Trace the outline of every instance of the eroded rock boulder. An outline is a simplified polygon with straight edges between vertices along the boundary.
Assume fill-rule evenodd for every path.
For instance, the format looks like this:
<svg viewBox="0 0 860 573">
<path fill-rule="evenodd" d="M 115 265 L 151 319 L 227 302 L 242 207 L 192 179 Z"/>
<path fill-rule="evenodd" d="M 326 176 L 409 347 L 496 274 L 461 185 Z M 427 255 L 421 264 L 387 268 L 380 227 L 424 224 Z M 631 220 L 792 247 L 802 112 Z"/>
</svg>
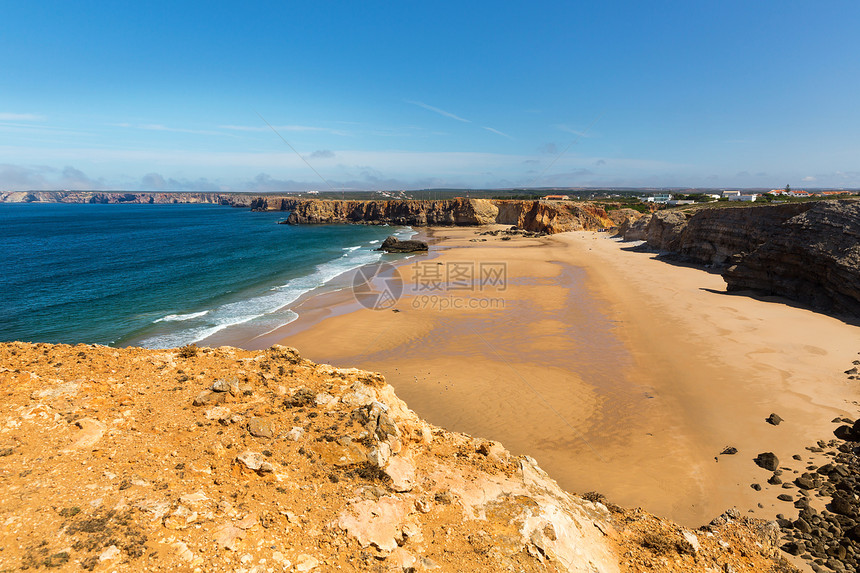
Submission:
<svg viewBox="0 0 860 573">
<path fill-rule="evenodd" d="M 400 240 L 393 236 L 389 236 L 377 250 L 392 253 L 426 252 L 429 248 L 426 242 L 417 240 Z"/>
</svg>

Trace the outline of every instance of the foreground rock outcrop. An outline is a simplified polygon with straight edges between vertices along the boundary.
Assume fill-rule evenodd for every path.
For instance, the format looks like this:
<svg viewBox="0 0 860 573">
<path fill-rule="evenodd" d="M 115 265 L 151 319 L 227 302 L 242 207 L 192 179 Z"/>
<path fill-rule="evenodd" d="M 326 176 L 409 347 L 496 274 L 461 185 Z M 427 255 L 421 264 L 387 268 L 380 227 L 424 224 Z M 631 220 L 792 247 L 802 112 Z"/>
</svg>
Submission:
<svg viewBox="0 0 860 573">
<path fill-rule="evenodd" d="M 673 253 L 691 262 L 725 267 L 723 275 L 729 291 L 749 290 L 761 293 L 779 295 L 831 312 L 860 316 L 860 202 L 853 200 L 835 200 L 756 207 L 740 207 L 717 209 L 704 209 L 692 212 L 669 210 L 646 216 L 622 228 L 621 233 L 626 240 L 645 240 L 650 248 Z"/>
<path fill-rule="evenodd" d="M 638 510 L 628 511 L 603 503 L 598 493 L 580 497 L 564 492 L 528 457 L 513 457 L 500 444 L 442 430 L 418 419 L 378 374 L 312 363 L 285 346 L 253 353 L 232 348 L 164 350 L 10 343 L 0 344 L 0 570 L 40 569 L 126 571 L 314 571 L 351 570 L 394 571 L 709 571 L 787 571 L 779 558 L 774 523 L 748 520 L 733 512 L 699 531 L 687 530 Z"/>
</svg>

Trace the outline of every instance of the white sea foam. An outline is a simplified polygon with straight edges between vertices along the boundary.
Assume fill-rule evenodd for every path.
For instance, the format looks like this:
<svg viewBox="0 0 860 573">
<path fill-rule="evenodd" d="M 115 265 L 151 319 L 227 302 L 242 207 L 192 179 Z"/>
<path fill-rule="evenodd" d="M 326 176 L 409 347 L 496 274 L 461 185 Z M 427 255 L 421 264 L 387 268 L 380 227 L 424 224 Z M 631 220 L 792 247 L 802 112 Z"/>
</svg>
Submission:
<svg viewBox="0 0 860 573">
<path fill-rule="evenodd" d="M 394 232 L 394 236 L 401 240 L 407 240 L 419 233 L 410 227 L 402 227 Z"/>
<path fill-rule="evenodd" d="M 200 341 L 233 326 L 251 323 L 255 328 L 272 329 L 295 320 L 297 316 L 295 312 L 285 308 L 304 294 L 323 285 L 341 274 L 379 260 L 382 254 L 371 250 L 353 249 L 342 257 L 317 265 L 313 273 L 292 279 L 286 283 L 275 287 L 262 294 L 242 300 L 227 303 L 204 312 L 169 316 L 187 316 L 186 320 L 192 321 L 187 328 L 173 332 L 153 336 L 140 342 L 141 346 L 153 348 L 170 348 Z M 198 315 L 192 318 L 191 314 Z"/>
<path fill-rule="evenodd" d="M 173 314 L 167 315 L 154 321 L 155 323 L 160 322 L 180 321 L 184 321 L 205 316 L 210 311 L 207 310 L 199 312 L 184 314 Z"/>
</svg>

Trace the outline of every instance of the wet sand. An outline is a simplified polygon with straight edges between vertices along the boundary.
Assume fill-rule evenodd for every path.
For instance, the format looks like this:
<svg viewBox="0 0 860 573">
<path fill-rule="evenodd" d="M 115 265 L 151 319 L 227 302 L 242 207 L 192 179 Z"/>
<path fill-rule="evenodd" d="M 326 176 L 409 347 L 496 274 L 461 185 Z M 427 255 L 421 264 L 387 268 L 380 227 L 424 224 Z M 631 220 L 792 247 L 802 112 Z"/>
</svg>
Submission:
<svg viewBox="0 0 860 573">
<path fill-rule="evenodd" d="M 512 453 L 532 455 L 563 487 L 573 492 L 599 491 L 621 506 L 638 506 L 690 526 L 702 525 L 732 505 L 767 518 L 792 507 L 776 500 L 777 488 L 766 483 L 769 474 L 751 462 L 758 452 L 773 451 L 785 462 L 831 434 L 833 416 L 855 415 L 857 393 L 843 374 L 860 351 L 860 329 L 837 320 L 783 303 L 725 294 L 723 279 L 704 270 L 666 263 L 597 232 L 567 233 L 544 238 L 503 240 L 490 236 L 478 243 L 475 228 L 433 229 L 436 242 L 429 256 L 416 257 L 399 267 L 405 292 L 393 308 L 371 310 L 361 307 L 347 290 L 308 298 L 297 309 L 301 318 L 256 344 L 261 347 L 276 341 L 296 347 L 310 360 L 380 371 L 417 414 L 438 426 L 502 442 Z M 487 270 L 506 264 L 505 283 L 463 289 L 463 267 L 472 264 L 476 278 L 483 262 Z M 428 275 L 456 269 L 451 281 L 428 286 Z M 774 411 L 786 420 L 776 428 L 763 420 Z M 739 449 L 737 456 L 718 455 L 729 444 Z M 749 488 L 754 481 L 763 485 L 762 493 Z"/>
</svg>

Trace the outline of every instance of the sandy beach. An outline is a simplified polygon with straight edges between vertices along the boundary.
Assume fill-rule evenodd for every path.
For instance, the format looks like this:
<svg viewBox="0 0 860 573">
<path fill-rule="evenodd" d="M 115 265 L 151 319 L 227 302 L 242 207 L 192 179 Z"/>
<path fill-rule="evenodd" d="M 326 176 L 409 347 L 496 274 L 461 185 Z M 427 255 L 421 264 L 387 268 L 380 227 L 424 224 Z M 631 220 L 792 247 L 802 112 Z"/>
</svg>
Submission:
<svg viewBox="0 0 860 573">
<path fill-rule="evenodd" d="M 296 348 L 313 361 L 380 371 L 412 409 L 432 424 L 501 442 L 514 453 L 532 455 L 564 488 L 576 492 L 598 491 L 618 505 L 637 506 L 689 526 L 701 525 L 731 506 L 768 518 L 794 507 L 776 499 L 782 488 L 766 484 L 769 473 L 752 463 L 756 454 L 772 450 L 790 470 L 801 470 L 811 454 L 803 448 L 831 436 L 833 417 L 856 414 L 856 391 L 844 374 L 860 349 L 860 328 L 780 301 L 725 294 L 722 277 L 704 270 L 665 262 L 600 233 L 576 232 L 537 238 L 481 236 L 476 228 L 431 229 L 431 254 L 413 257 L 398 266 L 404 293 L 394 306 L 381 310 L 364 309 L 347 290 L 307 298 L 296 308 L 301 318 L 254 344 L 261 347 L 277 341 Z M 771 411 L 785 419 L 778 427 L 764 422 Z M 737 455 L 719 455 L 726 446 L 737 447 Z"/>
</svg>

